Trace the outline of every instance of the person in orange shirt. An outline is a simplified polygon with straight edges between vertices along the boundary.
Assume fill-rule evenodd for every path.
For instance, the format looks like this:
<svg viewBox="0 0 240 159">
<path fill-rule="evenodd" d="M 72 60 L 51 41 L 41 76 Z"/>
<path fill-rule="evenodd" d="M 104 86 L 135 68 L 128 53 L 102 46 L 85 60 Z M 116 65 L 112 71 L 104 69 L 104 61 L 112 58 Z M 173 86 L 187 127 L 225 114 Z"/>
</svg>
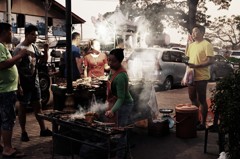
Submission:
<svg viewBox="0 0 240 159">
<path fill-rule="evenodd" d="M 107 63 L 107 56 L 106 54 L 101 52 L 100 49 L 100 43 L 96 39 L 91 41 L 91 48 L 88 53 L 84 58 L 84 63 L 85 67 L 84 72 L 84 77 L 97 77 L 104 76 L 104 70 L 109 70 L 109 67 Z"/>
</svg>

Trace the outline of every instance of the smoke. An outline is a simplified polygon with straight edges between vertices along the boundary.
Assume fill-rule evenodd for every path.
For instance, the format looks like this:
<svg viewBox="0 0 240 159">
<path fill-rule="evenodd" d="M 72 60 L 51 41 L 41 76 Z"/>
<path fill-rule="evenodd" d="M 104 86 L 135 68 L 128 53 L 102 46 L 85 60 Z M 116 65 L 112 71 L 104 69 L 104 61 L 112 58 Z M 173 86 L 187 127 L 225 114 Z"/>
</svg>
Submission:
<svg viewBox="0 0 240 159">
<path fill-rule="evenodd" d="M 91 102 L 91 106 L 89 110 L 91 112 L 99 112 L 106 111 L 107 107 L 107 104 L 103 103 L 98 103 L 96 99 L 96 96 L 93 94 Z"/>
<path fill-rule="evenodd" d="M 128 60 L 128 65 L 127 70 L 130 82 L 130 89 L 131 93 L 134 98 L 136 106 L 134 115 L 131 118 L 134 120 L 139 118 L 143 119 L 144 118 L 148 118 L 148 119 L 157 117 L 159 113 L 158 108 L 158 106 L 155 94 L 155 87 L 154 89 L 155 82 L 157 82 L 160 74 L 160 70 L 159 68 L 160 66 L 158 62 L 160 57 L 159 56 L 158 51 L 150 49 L 135 49 L 133 53 L 130 56 Z"/>
<path fill-rule="evenodd" d="M 101 113 L 105 111 L 106 111 L 107 107 L 107 104 L 98 102 L 96 99 L 95 93 L 94 95 L 93 93 L 89 109 L 85 109 L 80 105 L 77 107 L 79 108 L 75 113 L 70 116 L 71 121 L 72 120 L 79 119 L 85 119 L 85 114 L 89 112 L 95 113 L 99 114 L 97 113 Z"/>
<path fill-rule="evenodd" d="M 147 49 L 135 49 L 128 59 L 127 63 L 128 65 L 127 70 L 129 77 L 130 80 L 141 80 L 153 82 L 158 81 L 158 79 L 160 72 L 159 58 L 160 58 L 157 50 Z"/>
<path fill-rule="evenodd" d="M 92 21 L 95 27 L 95 30 L 98 36 L 98 38 L 101 42 L 106 43 L 110 42 L 119 37 L 123 39 L 124 39 L 125 44 L 125 48 L 147 47 L 146 40 L 146 38 L 149 33 L 150 22 L 143 16 L 140 16 L 133 19 L 128 19 L 128 15 L 124 15 L 119 8 L 116 8 L 116 9 L 113 14 L 109 14 L 109 15 L 103 18 L 103 16 L 99 14 L 98 18 L 92 17 Z"/>
</svg>

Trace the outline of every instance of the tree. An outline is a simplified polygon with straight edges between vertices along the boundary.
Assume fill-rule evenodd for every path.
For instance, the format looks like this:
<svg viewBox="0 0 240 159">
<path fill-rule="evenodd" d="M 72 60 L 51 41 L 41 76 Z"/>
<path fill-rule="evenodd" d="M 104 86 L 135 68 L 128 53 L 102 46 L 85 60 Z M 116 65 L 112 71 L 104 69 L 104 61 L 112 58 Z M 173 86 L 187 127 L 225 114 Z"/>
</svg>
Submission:
<svg viewBox="0 0 240 159">
<path fill-rule="evenodd" d="M 232 18 L 226 18 L 226 16 L 222 16 L 214 19 L 210 25 L 208 27 L 211 32 L 207 34 L 206 33 L 206 37 L 212 40 L 217 39 L 227 44 L 231 44 L 232 48 L 232 49 L 236 49 L 236 48 L 240 43 L 240 16 L 234 16 L 234 15 L 230 17 Z"/>
<path fill-rule="evenodd" d="M 180 26 L 184 29 L 186 29 L 190 34 L 193 27 L 196 23 L 205 25 L 209 25 L 210 21 L 206 20 L 211 16 L 209 16 L 205 14 L 206 10 L 207 10 L 206 5 L 207 0 L 184 0 L 180 1 L 168 0 L 162 0 L 158 2 L 150 0 L 119 0 L 120 4 L 120 9 L 124 12 L 122 13 L 127 13 L 132 16 L 147 15 L 145 14 L 154 16 L 160 14 L 162 19 L 166 19 L 173 24 L 171 25 L 176 27 Z M 231 0 L 208 0 L 208 2 L 210 1 L 219 6 L 219 9 L 227 9 L 230 5 Z M 157 22 L 159 21 L 154 18 L 153 19 L 149 19 L 151 24 L 155 24 L 150 26 L 157 28 L 159 28 L 155 26 L 159 24 L 157 24 L 151 23 L 153 22 Z M 161 6 L 157 8 L 151 6 Z"/>
<path fill-rule="evenodd" d="M 162 32 L 164 27 L 162 23 L 162 19 L 164 19 L 165 14 L 163 14 L 164 11 L 167 3 L 165 2 L 167 1 L 163 0 L 157 3 L 153 1 L 149 0 L 120 0 L 120 8 L 123 13 L 130 19 L 134 19 L 136 17 L 143 16 L 148 20 L 151 25 L 151 26 L 149 29 L 150 32 Z"/>
</svg>

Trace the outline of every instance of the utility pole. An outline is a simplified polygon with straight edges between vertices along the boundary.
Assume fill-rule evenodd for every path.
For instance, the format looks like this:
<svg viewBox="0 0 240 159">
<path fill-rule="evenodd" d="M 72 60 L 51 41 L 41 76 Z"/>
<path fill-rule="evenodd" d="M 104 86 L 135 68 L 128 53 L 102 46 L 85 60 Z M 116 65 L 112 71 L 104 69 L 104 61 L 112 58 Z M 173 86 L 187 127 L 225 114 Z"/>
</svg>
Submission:
<svg viewBox="0 0 240 159">
<path fill-rule="evenodd" d="M 6 22 L 10 24 L 11 24 L 11 0 L 6 0 L 6 5 L 7 3 L 6 8 L 7 11 L 6 16 Z"/>
<path fill-rule="evenodd" d="M 67 93 L 71 94 L 73 90 L 72 89 L 72 77 L 73 79 L 72 74 L 73 74 L 72 71 L 72 52 L 71 54 L 72 50 L 71 48 L 72 46 L 72 23 L 71 6 L 71 1 L 67 0 L 65 0 L 66 8 L 66 49 L 67 57 L 66 55 L 67 59 L 66 57 L 67 65 Z"/>
<path fill-rule="evenodd" d="M 45 40 L 48 41 L 48 12 L 51 6 L 52 2 L 51 0 L 47 0 L 43 1 L 43 4 L 45 8 Z"/>
</svg>

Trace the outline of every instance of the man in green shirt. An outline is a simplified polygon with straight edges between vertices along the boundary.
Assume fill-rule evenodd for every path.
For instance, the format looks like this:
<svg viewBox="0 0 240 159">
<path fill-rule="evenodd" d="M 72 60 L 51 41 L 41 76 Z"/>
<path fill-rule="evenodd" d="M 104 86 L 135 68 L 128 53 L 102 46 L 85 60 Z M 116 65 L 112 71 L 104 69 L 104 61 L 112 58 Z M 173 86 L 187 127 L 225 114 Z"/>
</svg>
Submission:
<svg viewBox="0 0 240 159">
<path fill-rule="evenodd" d="M 15 118 L 15 113 L 14 108 L 16 100 L 16 93 L 18 86 L 18 72 L 16 67 L 15 64 L 20 59 L 29 53 L 26 49 L 23 49 L 19 50 L 19 54 L 16 56 L 12 58 L 12 57 L 9 51 L 6 47 L 6 44 L 11 43 L 12 36 L 11 25 L 7 23 L 0 23 L 0 128 L 1 126 L 0 135 L 0 140 L 2 136 L 3 142 L 3 146 L 0 145 L 0 149 L 2 149 L 2 153 L 3 157 L 13 158 L 16 157 L 22 157 L 24 154 L 13 148 L 11 143 L 12 137 L 12 132 L 14 124 Z"/>
</svg>

